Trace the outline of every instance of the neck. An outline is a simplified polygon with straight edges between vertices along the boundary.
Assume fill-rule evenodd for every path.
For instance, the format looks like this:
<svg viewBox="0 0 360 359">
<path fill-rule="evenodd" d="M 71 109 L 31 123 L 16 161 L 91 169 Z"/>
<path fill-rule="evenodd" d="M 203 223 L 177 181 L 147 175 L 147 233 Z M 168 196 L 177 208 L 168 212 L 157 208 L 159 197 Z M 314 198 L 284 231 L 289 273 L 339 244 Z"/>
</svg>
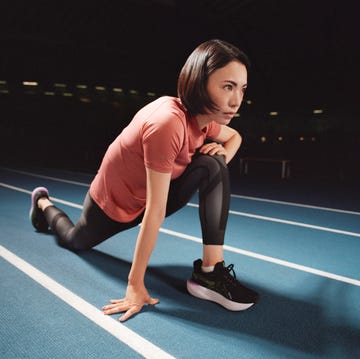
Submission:
<svg viewBox="0 0 360 359">
<path fill-rule="evenodd" d="M 209 115 L 205 114 L 198 114 L 200 115 L 196 115 L 195 118 L 197 122 L 200 129 L 201 130 L 202 130 L 212 121 L 209 119 Z"/>
</svg>

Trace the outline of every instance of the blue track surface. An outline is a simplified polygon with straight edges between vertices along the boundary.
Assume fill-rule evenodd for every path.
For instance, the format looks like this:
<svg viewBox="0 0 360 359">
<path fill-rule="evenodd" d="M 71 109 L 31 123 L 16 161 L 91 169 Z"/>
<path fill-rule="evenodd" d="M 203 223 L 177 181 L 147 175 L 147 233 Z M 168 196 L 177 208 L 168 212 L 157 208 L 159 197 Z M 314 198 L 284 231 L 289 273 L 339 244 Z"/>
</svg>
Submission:
<svg viewBox="0 0 360 359">
<path fill-rule="evenodd" d="M 338 202 L 324 208 L 305 207 L 299 204 L 273 202 L 233 195 L 226 239 L 225 256 L 227 264 L 234 263 L 238 279 L 260 292 L 261 299 L 258 305 L 242 313 L 229 312 L 215 304 L 191 297 L 186 293 L 185 284 L 192 271 L 192 261 L 201 256 L 200 229 L 198 222 L 195 196 L 189 206 L 165 220 L 147 272 L 146 282 L 151 295 L 161 299 L 157 306 L 145 308 L 143 312 L 122 325 L 116 322 L 118 316 L 112 316 L 120 331 L 127 327 L 172 357 L 183 358 L 360 358 L 360 211 L 353 205 L 347 207 Z M 125 293 L 127 278 L 138 229 L 131 229 L 112 238 L 90 251 L 82 254 L 75 254 L 56 246 L 53 236 L 36 233 L 29 223 L 28 215 L 30 200 L 29 191 L 40 185 L 48 188 L 52 197 L 71 203 L 56 203 L 76 222 L 81 210 L 71 205 L 81 205 L 92 176 L 84 174 L 43 169 L 27 170 L 23 173 L 1 168 L 0 173 L 0 222 L 2 257 L 0 261 L 1 293 L 0 358 L 136 358 L 142 355 L 86 317 L 8 261 L 4 253 L 11 252 L 99 310 L 111 298 L 121 298 Z M 311 204 L 324 207 L 324 202 L 312 197 Z M 286 200 L 281 192 L 270 197 L 275 200 Z M 145 356 L 156 357 L 150 350 Z"/>
</svg>

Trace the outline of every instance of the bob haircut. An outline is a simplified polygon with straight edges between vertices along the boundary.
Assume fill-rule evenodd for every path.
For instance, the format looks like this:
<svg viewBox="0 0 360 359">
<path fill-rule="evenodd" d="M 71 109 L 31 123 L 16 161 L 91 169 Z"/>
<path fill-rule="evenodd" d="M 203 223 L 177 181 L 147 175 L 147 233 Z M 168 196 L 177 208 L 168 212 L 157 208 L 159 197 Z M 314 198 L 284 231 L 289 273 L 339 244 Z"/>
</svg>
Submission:
<svg viewBox="0 0 360 359">
<path fill-rule="evenodd" d="M 200 44 L 190 55 L 186 61 L 179 75 L 177 87 L 178 96 L 183 104 L 191 115 L 204 114 L 216 110 L 216 105 L 209 96 L 207 90 L 207 81 L 210 75 L 216 70 L 225 66 L 230 62 L 237 61 L 243 64 L 248 71 L 250 67 L 250 62 L 246 54 L 233 45 L 222 40 L 214 39 Z"/>
</svg>

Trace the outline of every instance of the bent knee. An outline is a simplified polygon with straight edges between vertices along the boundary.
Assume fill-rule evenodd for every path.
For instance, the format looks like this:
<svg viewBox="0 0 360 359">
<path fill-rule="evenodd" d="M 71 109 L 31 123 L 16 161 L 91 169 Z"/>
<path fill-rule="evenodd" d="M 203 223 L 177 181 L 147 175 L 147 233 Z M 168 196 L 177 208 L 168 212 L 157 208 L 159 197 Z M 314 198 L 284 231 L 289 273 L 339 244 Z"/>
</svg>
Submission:
<svg viewBox="0 0 360 359">
<path fill-rule="evenodd" d="M 212 172 L 216 172 L 220 171 L 227 170 L 227 165 L 225 160 L 225 156 L 221 155 L 217 155 L 201 154 L 195 159 L 198 161 L 198 165 L 205 167 L 206 167 Z"/>
</svg>

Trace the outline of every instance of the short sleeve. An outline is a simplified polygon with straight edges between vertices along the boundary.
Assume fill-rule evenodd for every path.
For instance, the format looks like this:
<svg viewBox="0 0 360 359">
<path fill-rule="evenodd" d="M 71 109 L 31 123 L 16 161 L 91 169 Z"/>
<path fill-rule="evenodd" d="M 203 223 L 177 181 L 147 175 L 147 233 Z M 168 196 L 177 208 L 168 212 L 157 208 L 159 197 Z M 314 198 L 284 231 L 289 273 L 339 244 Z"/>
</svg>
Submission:
<svg viewBox="0 0 360 359">
<path fill-rule="evenodd" d="M 184 125 L 181 119 L 175 114 L 169 114 L 158 116 L 154 115 L 143 124 L 142 141 L 144 156 L 144 161 L 145 167 L 164 173 L 171 173 L 173 169 L 175 160 L 177 157 L 181 149 L 184 142 L 185 132 Z"/>
</svg>

